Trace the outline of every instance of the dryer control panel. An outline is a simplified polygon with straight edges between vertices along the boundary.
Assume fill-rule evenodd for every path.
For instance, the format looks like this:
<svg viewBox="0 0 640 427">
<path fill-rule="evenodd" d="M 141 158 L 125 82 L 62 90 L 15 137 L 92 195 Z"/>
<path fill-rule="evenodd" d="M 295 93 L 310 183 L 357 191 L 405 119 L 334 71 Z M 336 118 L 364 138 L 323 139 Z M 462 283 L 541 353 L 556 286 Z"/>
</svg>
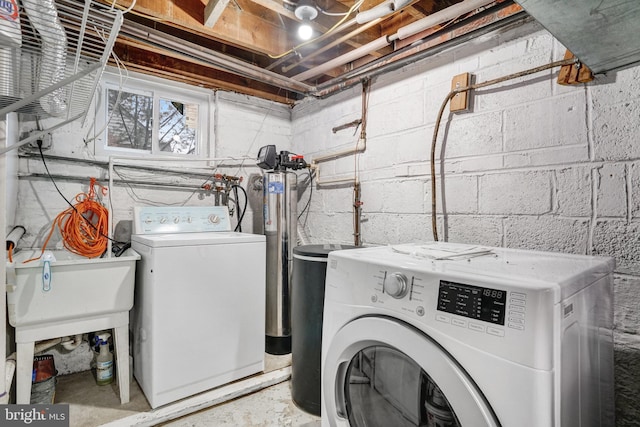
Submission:
<svg viewBox="0 0 640 427">
<path fill-rule="evenodd" d="M 460 283 L 443 280 L 440 280 L 438 296 L 437 309 L 439 311 L 458 315 L 472 319 L 484 321 L 503 326 L 505 319 L 505 309 L 507 292 L 502 290 L 481 287 Z"/>
<path fill-rule="evenodd" d="M 134 207 L 134 234 L 186 233 L 195 232 L 208 232 L 231 231 L 230 217 L 227 206 L 210 206 L 184 207 Z"/>
<path fill-rule="evenodd" d="M 494 287 L 454 280 L 447 280 L 439 274 L 432 275 L 410 270 L 379 270 L 372 276 L 377 283 L 372 290 L 370 297 L 371 303 L 382 308 L 400 311 L 428 322 L 435 320 L 439 324 L 447 324 L 468 330 L 475 333 L 483 333 L 504 338 L 507 328 L 516 332 L 525 332 L 527 294 L 523 291 L 507 290 L 503 287 Z"/>
</svg>

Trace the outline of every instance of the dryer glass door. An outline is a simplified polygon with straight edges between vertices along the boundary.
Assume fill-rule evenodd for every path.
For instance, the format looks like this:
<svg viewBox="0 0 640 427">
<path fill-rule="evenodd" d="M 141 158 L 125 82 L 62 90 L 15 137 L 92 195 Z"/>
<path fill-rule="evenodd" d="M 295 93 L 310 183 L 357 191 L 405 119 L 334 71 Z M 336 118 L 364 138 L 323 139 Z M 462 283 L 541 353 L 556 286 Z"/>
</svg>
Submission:
<svg viewBox="0 0 640 427">
<path fill-rule="evenodd" d="M 349 364 L 345 384 L 345 403 L 349 424 L 354 427 L 380 425 L 401 427 L 422 426 L 437 426 L 460 427 L 460 424 L 448 401 L 432 378 L 414 361 L 399 350 L 386 346 L 370 346 L 356 353 Z"/>
<path fill-rule="evenodd" d="M 440 427 L 496 427 L 501 426 L 490 406 L 468 373 L 437 342 L 421 331 L 398 320 L 382 317 L 363 317 L 348 323 L 337 332 L 324 352 L 322 378 L 323 420 L 332 426 L 373 427 L 435 426 Z"/>
</svg>

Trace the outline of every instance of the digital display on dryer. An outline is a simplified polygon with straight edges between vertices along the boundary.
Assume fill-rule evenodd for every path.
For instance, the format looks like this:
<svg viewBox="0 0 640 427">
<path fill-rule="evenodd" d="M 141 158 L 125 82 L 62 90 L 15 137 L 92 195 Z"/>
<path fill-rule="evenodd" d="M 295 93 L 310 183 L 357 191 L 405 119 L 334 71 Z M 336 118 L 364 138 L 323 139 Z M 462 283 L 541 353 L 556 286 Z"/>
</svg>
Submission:
<svg viewBox="0 0 640 427">
<path fill-rule="evenodd" d="M 441 280 L 439 286 L 438 303 L 437 310 L 470 318 L 501 325 L 504 325 L 506 301 L 506 291 L 480 287 L 464 284 Z"/>
</svg>

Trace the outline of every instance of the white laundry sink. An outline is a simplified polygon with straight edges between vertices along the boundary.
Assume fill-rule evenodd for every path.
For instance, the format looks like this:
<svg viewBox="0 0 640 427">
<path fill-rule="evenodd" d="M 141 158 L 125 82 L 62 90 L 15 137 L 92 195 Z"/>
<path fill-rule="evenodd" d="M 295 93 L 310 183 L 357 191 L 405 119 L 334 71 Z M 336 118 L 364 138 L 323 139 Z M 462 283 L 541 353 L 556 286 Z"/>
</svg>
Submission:
<svg viewBox="0 0 640 427">
<path fill-rule="evenodd" d="M 141 256 L 130 248 L 120 257 L 90 259 L 62 250 L 46 251 L 54 256 L 48 267 L 42 259 L 24 264 L 23 261 L 39 255 L 41 250 L 36 250 L 24 250 L 15 254 L 13 262 L 7 265 L 7 309 L 10 324 L 15 327 L 28 326 L 66 321 L 120 312 L 127 312 L 132 308 L 133 302 L 136 262 Z"/>
</svg>

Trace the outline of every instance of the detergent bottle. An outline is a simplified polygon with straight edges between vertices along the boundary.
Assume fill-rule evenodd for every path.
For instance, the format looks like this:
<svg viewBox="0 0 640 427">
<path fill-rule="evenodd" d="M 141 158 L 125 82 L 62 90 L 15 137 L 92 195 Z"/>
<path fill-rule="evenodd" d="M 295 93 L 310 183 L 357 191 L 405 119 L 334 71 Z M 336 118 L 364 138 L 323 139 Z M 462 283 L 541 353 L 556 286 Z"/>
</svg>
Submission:
<svg viewBox="0 0 640 427">
<path fill-rule="evenodd" d="M 97 336 L 97 343 L 99 346 L 99 353 L 96 358 L 96 380 L 98 385 L 107 385 L 113 382 L 113 356 L 109 349 L 108 339 L 111 335 L 108 333 L 104 333 Z"/>
</svg>

